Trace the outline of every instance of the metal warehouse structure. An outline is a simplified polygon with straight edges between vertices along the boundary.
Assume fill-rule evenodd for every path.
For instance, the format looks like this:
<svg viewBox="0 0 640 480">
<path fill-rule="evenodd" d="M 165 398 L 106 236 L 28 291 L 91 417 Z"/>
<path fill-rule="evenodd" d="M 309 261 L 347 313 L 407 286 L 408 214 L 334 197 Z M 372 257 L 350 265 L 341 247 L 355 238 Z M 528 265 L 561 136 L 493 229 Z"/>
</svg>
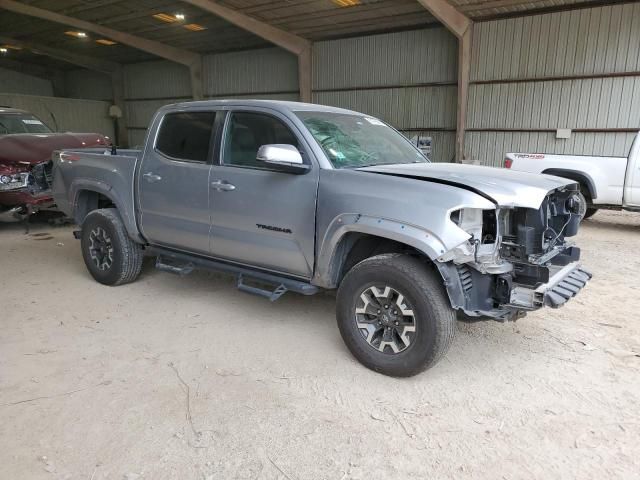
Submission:
<svg viewBox="0 0 640 480">
<path fill-rule="evenodd" d="M 309 101 L 355 109 L 383 118 L 404 132 L 432 137 L 435 161 L 478 161 L 497 166 L 507 151 L 627 155 L 635 131 L 640 130 L 640 3 L 579 0 L 227 0 L 141 1 L 109 0 L 0 0 L 0 102 L 30 109 L 44 118 L 52 116 L 62 129 L 96 130 L 113 134 L 107 107 L 113 103 L 122 107 L 124 118 L 119 122 L 121 138 L 133 145 L 141 144 L 152 113 L 163 104 L 194 98 L 250 97 Z"/>
</svg>

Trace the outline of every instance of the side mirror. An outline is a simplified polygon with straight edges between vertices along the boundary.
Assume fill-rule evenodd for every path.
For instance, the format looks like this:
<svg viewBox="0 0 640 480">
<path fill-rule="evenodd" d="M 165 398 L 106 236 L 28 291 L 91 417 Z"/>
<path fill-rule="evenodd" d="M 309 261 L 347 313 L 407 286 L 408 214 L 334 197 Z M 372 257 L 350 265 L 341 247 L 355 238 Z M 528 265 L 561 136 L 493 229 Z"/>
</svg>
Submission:
<svg viewBox="0 0 640 480">
<path fill-rule="evenodd" d="M 286 144 L 270 144 L 262 145 L 258 150 L 256 160 L 266 163 L 270 167 L 276 170 L 288 173 L 299 174 L 303 174 L 309 171 L 309 165 L 304 164 L 302 157 L 298 149 L 292 145 Z"/>
</svg>

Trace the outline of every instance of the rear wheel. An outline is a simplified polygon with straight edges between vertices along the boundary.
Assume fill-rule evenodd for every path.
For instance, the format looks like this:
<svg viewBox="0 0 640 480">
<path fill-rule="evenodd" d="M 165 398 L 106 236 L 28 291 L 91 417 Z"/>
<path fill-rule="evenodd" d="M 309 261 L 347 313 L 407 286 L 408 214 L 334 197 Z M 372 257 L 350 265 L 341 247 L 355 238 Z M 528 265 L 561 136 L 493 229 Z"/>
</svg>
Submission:
<svg viewBox="0 0 640 480">
<path fill-rule="evenodd" d="M 456 320 L 439 275 L 416 258 L 401 254 L 384 254 L 364 260 L 351 269 L 344 278 L 338 291 L 337 304 L 337 320 L 342 337 L 352 354 L 365 366 L 381 373 L 393 376 L 412 376 L 432 366 L 446 353 L 452 342 L 454 336 Z"/>
<path fill-rule="evenodd" d="M 593 216 L 598 210 L 597 208 L 587 208 L 584 216 L 583 219 L 587 219 Z"/>
<path fill-rule="evenodd" d="M 82 225 L 81 247 L 84 261 L 87 268 L 95 280 L 103 284 L 113 286 L 132 282 L 137 278 L 142 268 L 143 252 L 142 247 L 129 238 L 123 223 L 116 209 L 109 208 L 92 211 L 87 216 Z"/>
</svg>

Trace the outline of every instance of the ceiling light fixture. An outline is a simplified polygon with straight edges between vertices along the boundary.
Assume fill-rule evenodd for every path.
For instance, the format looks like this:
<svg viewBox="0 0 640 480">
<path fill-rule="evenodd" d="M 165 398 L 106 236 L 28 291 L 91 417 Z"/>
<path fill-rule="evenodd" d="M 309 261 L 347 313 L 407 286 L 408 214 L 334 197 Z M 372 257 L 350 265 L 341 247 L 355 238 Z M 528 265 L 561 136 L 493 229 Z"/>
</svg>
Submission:
<svg viewBox="0 0 640 480">
<path fill-rule="evenodd" d="M 341 7 L 351 7 L 356 6 L 361 4 L 361 0 L 333 0 L 333 3 Z"/>
<path fill-rule="evenodd" d="M 83 39 L 87 38 L 87 34 L 85 32 L 77 31 L 67 31 L 63 33 L 67 34 L 66 35 L 78 38 Z"/>
<path fill-rule="evenodd" d="M 176 20 L 180 21 L 184 21 L 185 19 L 185 15 L 181 13 L 176 13 L 174 16 Z"/>
<path fill-rule="evenodd" d="M 96 43 L 103 45 L 108 46 L 116 45 L 118 43 L 108 39 L 99 39 L 95 41 L 97 42 Z"/>
<path fill-rule="evenodd" d="M 174 23 L 179 20 L 174 15 L 170 15 L 165 13 L 160 13 L 156 14 L 153 14 L 152 17 L 158 20 L 168 23 Z"/>
<path fill-rule="evenodd" d="M 8 49 L 3 47 L 0 47 L 0 53 L 2 54 L 6 54 L 8 51 Z"/>
<path fill-rule="evenodd" d="M 206 27 L 203 26 L 199 24 L 193 23 L 189 24 L 183 25 L 187 30 L 194 31 L 194 32 L 206 30 Z"/>
</svg>

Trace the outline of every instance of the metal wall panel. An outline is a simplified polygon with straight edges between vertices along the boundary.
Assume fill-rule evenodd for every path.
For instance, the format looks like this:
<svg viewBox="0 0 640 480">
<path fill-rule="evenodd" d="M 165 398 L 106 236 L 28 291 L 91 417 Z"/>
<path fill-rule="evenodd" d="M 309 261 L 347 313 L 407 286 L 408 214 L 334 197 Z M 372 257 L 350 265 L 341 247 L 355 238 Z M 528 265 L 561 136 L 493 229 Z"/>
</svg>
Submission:
<svg viewBox="0 0 640 480">
<path fill-rule="evenodd" d="M 297 59 L 295 55 L 278 48 L 264 49 L 209 55 L 205 56 L 203 70 L 205 96 L 234 95 L 274 92 L 298 92 L 298 82 Z"/>
<path fill-rule="evenodd" d="M 188 67 L 167 61 L 153 61 L 134 64 L 125 65 L 124 71 L 125 85 L 125 98 L 132 99 L 166 98 L 179 97 L 191 97 L 190 73 Z"/>
<path fill-rule="evenodd" d="M 410 85 L 438 82 L 455 82 L 457 78 L 457 40 L 445 28 L 429 28 L 427 29 L 320 42 L 314 43 L 313 74 L 313 89 L 318 90 L 358 87 Z"/>
<path fill-rule="evenodd" d="M 101 133 L 113 138 L 113 121 L 108 115 L 109 103 L 100 101 L 72 99 L 55 97 L 12 94 L 0 94 L 0 104 L 9 105 L 32 112 L 51 128 L 58 131 L 89 132 Z"/>
<path fill-rule="evenodd" d="M 563 128 L 586 129 L 621 128 L 640 128 L 640 77 L 625 77 L 584 79 L 512 83 L 484 84 L 471 85 L 469 95 L 469 107 L 468 128 L 525 129 L 552 129 Z"/>
<path fill-rule="evenodd" d="M 456 128 L 456 87 L 451 85 L 446 87 L 414 87 L 370 90 L 361 90 L 330 92 L 313 92 L 313 102 L 321 104 L 341 107 L 369 114 L 384 120 L 400 130 L 409 129 L 423 129 Z"/>
<path fill-rule="evenodd" d="M 429 131 L 410 131 L 406 132 L 403 132 L 406 137 L 411 138 L 415 136 L 428 137 L 432 137 L 432 150 L 430 159 L 434 162 L 453 162 L 455 159 L 455 132 Z"/>
<path fill-rule="evenodd" d="M 146 132 L 147 133 L 146 129 L 139 130 L 135 129 L 129 129 L 128 132 L 128 136 L 129 148 L 138 148 L 142 149 L 145 143 Z"/>
<path fill-rule="evenodd" d="M 0 92 L 5 93 L 52 96 L 53 94 L 53 87 L 51 81 L 41 78 L 28 75 L 12 70 L 0 68 Z"/>
<path fill-rule="evenodd" d="M 560 140 L 555 138 L 555 133 L 545 132 L 474 132 L 466 132 L 465 143 L 466 163 L 478 163 L 493 166 L 501 166 L 506 153 L 522 152 L 531 153 L 564 154 L 608 156 L 617 156 L 624 157 L 628 155 L 636 133 L 615 132 L 596 132 L 590 133 L 574 132 L 569 140 Z"/>
<path fill-rule="evenodd" d="M 508 151 L 616 156 L 628 154 L 634 133 L 616 131 L 620 129 L 640 129 L 640 2 L 477 23 L 475 28 L 467 127 L 478 131 L 467 132 L 465 143 L 465 158 L 498 166 Z M 538 130 L 555 130 L 561 128 L 586 131 L 574 131 L 568 140 L 555 139 L 555 132 L 542 132 Z"/>
<path fill-rule="evenodd" d="M 65 73 L 65 81 L 64 85 L 66 97 L 83 99 L 100 100 L 111 102 L 113 97 L 111 83 L 111 78 L 106 74 L 88 70 L 73 70 Z"/>
<path fill-rule="evenodd" d="M 471 81 L 486 80 L 548 77 L 640 71 L 640 2 L 616 5 L 477 23 L 474 29 L 474 55 L 472 60 Z"/>
<path fill-rule="evenodd" d="M 314 44 L 313 72 L 313 102 L 355 110 L 381 118 L 400 130 L 412 130 L 404 133 L 410 137 L 419 133 L 433 138 L 433 160 L 438 161 L 450 161 L 454 157 L 455 143 L 455 132 L 440 129 L 456 129 L 457 71 L 457 40 L 445 28 L 429 28 L 419 30 L 319 42 Z"/>
</svg>

